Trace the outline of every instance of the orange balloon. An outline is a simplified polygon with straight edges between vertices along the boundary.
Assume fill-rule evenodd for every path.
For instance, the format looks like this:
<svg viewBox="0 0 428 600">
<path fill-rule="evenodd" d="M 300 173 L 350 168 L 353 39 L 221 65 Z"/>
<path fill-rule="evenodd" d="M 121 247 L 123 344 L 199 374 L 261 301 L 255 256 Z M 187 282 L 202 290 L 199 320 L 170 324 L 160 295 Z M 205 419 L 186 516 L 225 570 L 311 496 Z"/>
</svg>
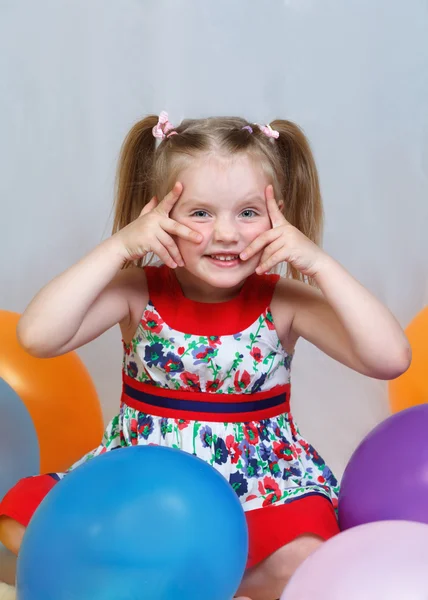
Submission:
<svg viewBox="0 0 428 600">
<path fill-rule="evenodd" d="M 84 364 L 74 351 L 59 357 L 44 359 L 32 357 L 19 344 L 16 334 L 16 328 L 20 315 L 12 312 L 0 311 L 0 377 L 6 381 L 20 397 L 32 418 L 39 442 L 40 452 L 40 467 L 42 473 L 63 472 L 91 449 L 99 445 L 103 434 L 103 417 L 95 387 Z M 15 435 L 21 435 L 18 430 Z"/>
<path fill-rule="evenodd" d="M 398 378 L 389 382 L 389 395 L 391 408 L 394 413 L 410 407 L 428 402 L 428 378 L 427 374 L 428 368 L 428 305 L 418 314 L 406 329 L 406 333 L 412 349 L 412 362 L 410 368 L 402 375 Z"/>
</svg>

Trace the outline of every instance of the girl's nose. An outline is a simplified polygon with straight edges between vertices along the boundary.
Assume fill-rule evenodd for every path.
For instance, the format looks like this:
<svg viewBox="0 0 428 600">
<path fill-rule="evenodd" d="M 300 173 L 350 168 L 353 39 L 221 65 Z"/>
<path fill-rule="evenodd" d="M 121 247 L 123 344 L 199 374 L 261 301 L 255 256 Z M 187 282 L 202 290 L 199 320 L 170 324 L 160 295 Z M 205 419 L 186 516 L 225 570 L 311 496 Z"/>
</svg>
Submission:
<svg viewBox="0 0 428 600">
<path fill-rule="evenodd" d="M 214 228 L 214 233 L 213 237 L 215 242 L 219 242 L 228 243 L 235 242 L 239 240 L 239 234 L 235 224 L 229 220 L 221 219 L 223 220 L 216 220 Z"/>
</svg>

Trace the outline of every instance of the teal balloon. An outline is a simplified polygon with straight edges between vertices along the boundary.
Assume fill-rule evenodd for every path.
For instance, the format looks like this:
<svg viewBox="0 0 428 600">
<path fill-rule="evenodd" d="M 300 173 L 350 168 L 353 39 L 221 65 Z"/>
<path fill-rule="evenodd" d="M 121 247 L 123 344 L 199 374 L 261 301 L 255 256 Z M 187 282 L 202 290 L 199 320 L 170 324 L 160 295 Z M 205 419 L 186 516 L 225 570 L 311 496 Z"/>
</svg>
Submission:
<svg viewBox="0 0 428 600">
<path fill-rule="evenodd" d="M 133 446 L 110 451 L 83 464 L 67 475 L 53 488 L 34 514 L 22 543 L 17 564 L 17 590 L 19 600 L 230 600 L 234 595 L 244 574 L 248 551 L 248 535 L 245 515 L 238 498 L 228 481 L 206 462 L 183 451 L 157 446 Z"/>
<path fill-rule="evenodd" d="M 19 479 L 40 473 L 40 454 L 38 438 L 34 426 L 33 421 L 23 401 L 7 382 L 0 378 L 0 501 L 8 491 Z"/>
</svg>

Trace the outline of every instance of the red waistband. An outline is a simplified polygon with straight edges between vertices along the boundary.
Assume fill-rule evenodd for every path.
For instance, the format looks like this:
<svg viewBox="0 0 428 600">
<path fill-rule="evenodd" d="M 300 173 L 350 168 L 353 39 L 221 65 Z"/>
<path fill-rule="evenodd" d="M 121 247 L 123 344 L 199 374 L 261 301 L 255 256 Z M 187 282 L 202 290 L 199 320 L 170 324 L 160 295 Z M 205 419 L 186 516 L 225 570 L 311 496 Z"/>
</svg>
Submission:
<svg viewBox="0 0 428 600">
<path fill-rule="evenodd" d="M 290 411 L 290 384 L 279 385 L 269 390 L 252 394 L 242 393 L 231 394 L 214 392 L 199 392 L 161 388 L 150 384 L 140 382 L 123 373 L 123 380 L 122 403 L 141 412 L 163 417 L 190 420 L 197 420 L 217 422 L 238 422 L 264 420 Z"/>
</svg>

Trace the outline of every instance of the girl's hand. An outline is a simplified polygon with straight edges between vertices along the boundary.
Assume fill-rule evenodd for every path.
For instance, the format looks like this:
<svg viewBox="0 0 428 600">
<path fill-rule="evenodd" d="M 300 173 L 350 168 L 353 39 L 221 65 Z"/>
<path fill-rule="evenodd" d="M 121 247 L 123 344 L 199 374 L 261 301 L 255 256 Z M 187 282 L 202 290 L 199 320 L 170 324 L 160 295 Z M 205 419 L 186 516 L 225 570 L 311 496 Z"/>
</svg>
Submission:
<svg viewBox="0 0 428 600">
<path fill-rule="evenodd" d="M 320 248 L 286 220 L 280 210 L 274 197 L 273 188 L 270 184 L 266 189 L 266 199 L 268 212 L 273 228 L 258 236 L 240 255 L 241 259 L 246 260 L 265 248 L 256 271 L 259 275 L 268 271 L 284 260 L 306 276 L 313 277 L 317 274 L 320 264 L 326 255 Z"/>
<path fill-rule="evenodd" d="M 138 218 L 118 232 L 112 236 L 122 243 L 125 260 L 136 260 L 142 258 L 149 252 L 156 254 L 165 264 L 172 268 L 185 265 L 177 246 L 171 235 L 179 236 L 184 239 L 198 243 L 202 240 L 201 234 L 170 218 L 169 213 L 181 195 L 183 188 L 182 184 L 177 182 L 172 189 L 160 203 L 155 196 L 144 208 Z"/>
</svg>

